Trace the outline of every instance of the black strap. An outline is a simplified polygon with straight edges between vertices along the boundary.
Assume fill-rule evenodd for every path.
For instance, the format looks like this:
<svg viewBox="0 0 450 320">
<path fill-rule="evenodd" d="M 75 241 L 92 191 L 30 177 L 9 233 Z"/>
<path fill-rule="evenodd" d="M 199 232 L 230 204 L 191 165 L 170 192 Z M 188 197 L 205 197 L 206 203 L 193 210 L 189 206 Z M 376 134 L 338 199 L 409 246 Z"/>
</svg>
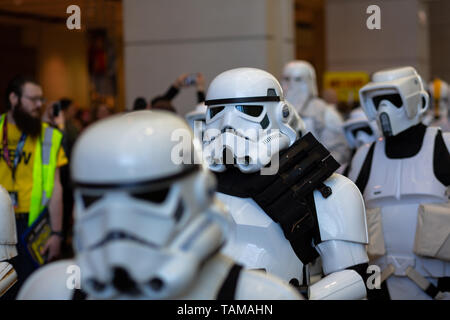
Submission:
<svg viewBox="0 0 450 320">
<path fill-rule="evenodd" d="M 313 194 L 313 190 L 319 190 L 326 199 L 333 191 L 323 183 L 340 165 L 330 154 L 330 153 L 310 132 L 297 141 L 288 149 L 281 152 L 279 156 L 279 169 L 276 175 L 262 175 L 258 172 L 251 174 L 243 174 L 234 168 L 229 168 L 225 172 L 216 174 L 218 178 L 218 191 L 234 196 L 247 198 L 251 197 L 272 220 L 280 224 L 286 238 L 291 244 L 294 251 L 304 265 L 317 259 L 318 254 L 313 245 L 321 242 Z"/>
<path fill-rule="evenodd" d="M 437 295 L 438 295 L 439 291 L 437 287 L 430 283 L 430 284 L 425 291 L 426 294 L 430 296 L 430 297 L 434 299 Z"/>
<path fill-rule="evenodd" d="M 87 298 L 87 294 L 83 291 L 80 289 L 74 289 L 73 296 L 72 295 L 72 300 L 86 300 Z"/>
<path fill-rule="evenodd" d="M 356 271 L 362 278 L 366 287 L 367 297 L 368 300 L 390 300 L 390 295 L 385 281 L 381 284 L 380 289 L 376 289 L 376 288 L 371 289 L 367 288 L 367 281 L 370 275 L 367 271 L 368 267 L 368 263 L 362 263 L 364 264 L 360 264 L 349 267 L 346 269 Z"/>
<path fill-rule="evenodd" d="M 360 171 L 357 178 L 355 182 L 356 186 L 360 189 L 361 194 L 364 194 L 364 190 L 368 182 L 370 175 L 373 157 L 374 151 L 375 146 L 376 142 L 373 142 L 370 147 Z"/>
<path fill-rule="evenodd" d="M 222 105 L 240 103 L 261 102 L 276 102 L 280 101 L 280 97 L 278 96 L 259 96 L 255 97 L 246 97 L 232 98 L 220 99 L 206 100 L 204 104 L 208 106 L 213 105 Z"/>
<path fill-rule="evenodd" d="M 438 278 L 438 285 L 437 287 L 439 291 L 444 292 L 450 292 L 450 277 L 440 277 L 442 278 Z"/>
<path fill-rule="evenodd" d="M 230 270 L 219 291 L 216 298 L 218 300 L 234 300 L 235 298 L 235 294 L 238 281 L 240 273 L 243 268 L 242 266 L 238 264 L 234 264 Z"/>
<path fill-rule="evenodd" d="M 436 135 L 435 140 L 433 160 L 433 170 L 435 175 L 438 180 L 446 186 L 450 186 L 450 155 L 449 151 L 446 146 L 441 130 L 440 129 Z"/>
</svg>

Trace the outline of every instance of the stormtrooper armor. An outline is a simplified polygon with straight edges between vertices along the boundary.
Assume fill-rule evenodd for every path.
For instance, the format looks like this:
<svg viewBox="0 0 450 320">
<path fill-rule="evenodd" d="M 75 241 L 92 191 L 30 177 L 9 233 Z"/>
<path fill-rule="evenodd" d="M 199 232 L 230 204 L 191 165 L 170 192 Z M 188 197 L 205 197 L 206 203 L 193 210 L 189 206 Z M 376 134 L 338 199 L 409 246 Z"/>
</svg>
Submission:
<svg viewBox="0 0 450 320">
<path fill-rule="evenodd" d="M 4 295 L 17 281 L 17 274 L 12 266 L 8 261 L 18 255 L 16 250 L 17 238 L 14 211 L 10 197 L 7 191 L 0 185 L 0 297 Z"/>
<path fill-rule="evenodd" d="M 280 153 L 291 150 L 308 141 L 318 141 L 310 134 L 303 140 L 299 140 L 305 132 L 303 122 L 291 104 L 285 100 L 281 86 L 272 75 L 262 70 L 251 68 L 238 68 L 221 73 L 212 82 L 207 93 L 206 103 L 208 107 L 206 119 L 206 128 L 203 143 L 203 155 L 212 171 L 216 172 L 219 182 L 219 191 L 216 196 L 228 207 L 233 219 L 234 226 L 230 240 L 222 252 L 250 269 L 262 269 L 296 285 L 308 285 L 307 275 L 303 273 L 303 264 L 299 257 L 302 253 L 295 249 L 285 235 L 285 231 L 259 204 L 267 198 L 260 193 L 249 195 L 262 184 L 265 175 L 262 170 L 273 164 Z M 364 281 L 357 272 L 348 268 L 367 263 L 368 259 L 364 246 L 368 242 L 363 199 L 355 185 L 348 179 L 337 174 L 332 174 L 323 184 L 331 189 L 333 194 L 325 199 L 319 191 L 315 190 L 311 199 L 316 209 L 321 241 L 312 250 L 322 258 L 323 269 L 326 277 L 309 287 L 309 298 L 314 299 L 362 299 L 366 294 Z M 262 147 L 267 154 L 254 159 L 249 155 L 260 155 L 252 150 Z M 284 154 L 280 162 L 291 160 L 289 152 Z M 266 147 L 269 141 L 276 141 L 276 146 Z M 270 198 L 275 193 L 265 190 Z M 269 187 L 276 185 L 269 183 Z"/>
<path fill-rule="evenodd" d="M 194 110 L 190 112 L 185 115 L 186 120 L 192 129 L 194 130 L 195 121 L 205 122 L 207 107 L 204 103 L 203 101 L 202 103 L 198 104 Z"/>
<path fill-rule="evenodd" d="M 444 81 L 437 78 L 430 82 L 428 87 L 430 95 L 430 109 L 424 117 L 423 122 L 427 125 L 439 127 L 445 132 L 450 131 L 450 100 L 450 89 L 448 84 Z"/>
<path fill-rule="evenodd" d="M 311 64 L 306 61 L 296 60 L 286 64 L 283 70 L 282 86 L 286 96 L 286 100 L 292 104 L 305 123 L 307 131 L 311 132 L 318 140 L 326 146 L 336 160 L 340 163 L 346 163 L 349 159 L 350 153 L 342 129 L 343 122 L 342 118 L 337 111 L 333 107 L 326 104 L 318 95 L 315 70 Z"/>
<path fill-rule="evenodd" d="M 350 147 L 352 151 L 352 158 L 355 153 L 357 149 L 361 146 L 365 144 L 371 143 L 377 139 L 380 135 L 377 125 L 375 121 L 369 121 L 362 108 L 358 107 L 351 112 L 349 118 L 344 122 L 343 129 L 347 142 Z M 350 163 L 345 163 L 339 168 L 338 173 L 342 173 L 344 176 L 348 176 L 348 174 L 350 167 Z"/>
<path fill-rule="evenodd" d="M 42 268 L 32 275 L 19 293 L 19 299 L 71 299 L 76 298 L 103 299 L 302 299 L 294 289 L 275 277 L 261 272 L 244 270 L 231 259 L 217 253 L 229 234 L 230 219 L 222 204 L 214 198 L 215 184 L 214 176 L 202 165 L 195 162 L 196 144 L 191 130 L 183 119 L 164 111 L 140 111 L 122 115 L 114 116 L 99 122 L 87 129 L 77 141 L 72 155 L 71 170 L 75 186 L 75 259 L 56 262 Z M 72 289 L 77 284 L 68 282 L 68 274 L 75 266 L 79 267 L 81 278 L 79 284 L 81 291 Z"/>
<path fill-rule="evenodd" d="M 369 121 L 362 108 L 358 107 L 351 112 L 349 117 L 344 123 L 343 127 L 346 139 L 350 148 L 354 150 L 365 144 L 371 143 L 377 139 L 380 135 L 377 125 L 375 121 Z"/>
<path fill-rule="evenodd" d="M 190 112 L 185 115 L 185 118 L 194 133 L 194 137 L 199 141 L 200 144 L 203 139 L 203 133 L 205 129 L 205 125 L 206 117 L 207 106 L 206 106 L 203 101 L 202 103 L 198 104 L 194 110 Z"/>
<path fill-rule="evenodd" d="M 378 255 L 373 257 L 373 263 L 379 265 L 386 275 L 388 293 L 392 299 L 426 299 L 440 297 L 438 284 L 439 278 L 450 277 L 450 263 L 441 260 L 416 255 L 413 251 L 418 225 L 418 209 L 420 204 L 447 202 L 446 190 L 450 182 L 449 161 L 450 137 L 433 127 L 425 127 L 419 120 L 428 107 L 428 96 L 424 89 L 421 78 L 412 66 L 381 71 L 373 74 L 373 81 L 360 90 L 360 100 L 369 120 L 376 120 L 384 136 L 371 144 L 363 145 L 356 153 L 352 161 L 349 178 L 354 181 L 363 194 L 370 219 L 369 212 L 373 212 L 373 217 L 377 217 L 376 212 L 380 212 L 380 220 L 374 219 L 373 230 L 379 230 L 371 233 L 371 243 L 383 243 Z M 424 282 L 429 289 L 427 294 L 418 284 Z"/>
</svg>

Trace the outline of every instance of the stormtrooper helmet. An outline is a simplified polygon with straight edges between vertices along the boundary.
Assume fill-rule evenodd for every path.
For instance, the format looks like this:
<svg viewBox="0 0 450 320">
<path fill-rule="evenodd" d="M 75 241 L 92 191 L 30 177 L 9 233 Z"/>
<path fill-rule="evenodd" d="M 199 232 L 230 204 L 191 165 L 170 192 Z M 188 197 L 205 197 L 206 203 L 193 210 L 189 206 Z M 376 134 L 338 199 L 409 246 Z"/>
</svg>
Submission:
<svg viewBox="0 0 450 320">
<path fill-rule="evenodd" d="M 369 121 L 362 108 L 358 108 L 353 110 L 350 114 L 349 118 L 345 121 L 343 125 L 344 133 L 350 148 L 355 149 L 359 148 L 362 145 L 375 141 L 380 135 L 375 121 Z"/>
<path fill-rule="evenodd" d="M 77 262 L 82 271 L 81 286 L 88 295 L 98 299 L 125 298 L 138 298 L 163 299 L 177 297 L 190 285 L 203 261 L 223 245 L 229 221 L 225 212 L 211 206 L 215 189 L 215 179 L 203 165 L 189 161 L 198 149 L 192 137 L 192 131 L 183 119 L 167 111 L 138 111 L 122 115 L 113 116 L 96 123 L 83 132 L 75 144 L 71 160 L 71 171 L 75 186 L 75 212 L 74 243 Z"/>
<path fill-rule="evenodd" d="M 292 145 L 304 131 L 304 124 L 290 103 L 285 101 L 282 88 L 276 78 L 268 72 L 253 68 L 237 68 L 220 73 L 210 84 L 205 103 L 208 107 L 206 115 L 206 128 L 203 139 L 203 156 L 210 169 L 217 172 L 225 171 L 228 164 L 235 166 L 243 173 L 249 173 L 256 172 L 271 162 L 273 156 Z"/>
<path fill-rule="evenodd" d="M 309 62 L 300 60 L 295 60 L 285 64 L 283 71 L 282 86 L 286 96 L 286 100 L 293 104 L 296 109 L 300 114 L 305 107 L 308 100 L 318 96 L 318 92 L 314 67 Z"/>
<path fill-rule="evenodd" d="M 186 120 L 194 132 L 195 137 L 201 142 L 203 139 L 203 133 L 205 129 L 205 121 L 207 109 L 207 107 L 203 102 L 198 104 L 194 110 L 186 114 L 185 117 Z"/>
<path fill-rule="evenodd" d="M 431 110 L 435 119 L 439 119 L 440 117 L 446 118 L 449 112 L 450 106 L 449 96 L 450 92 L 449 89 L 449 85 L 444 81 L 438 78 L 429 83 L 429 91 L 431 100 L 430 107 Z"/>
<path fill-rule="evenodd" d="M 413 67 L 401 67 L 397 68 L 384 70 L 374 73 L 371 82 L 360 89 L 359 93 L 362 106 L 369 120 L 376 120 L 378 125 L 384 136 L 394 136 L 403 131 L 419 123 L 429 104 L 429 97 L 425 89 L 421 78 Z"/>
</svg>

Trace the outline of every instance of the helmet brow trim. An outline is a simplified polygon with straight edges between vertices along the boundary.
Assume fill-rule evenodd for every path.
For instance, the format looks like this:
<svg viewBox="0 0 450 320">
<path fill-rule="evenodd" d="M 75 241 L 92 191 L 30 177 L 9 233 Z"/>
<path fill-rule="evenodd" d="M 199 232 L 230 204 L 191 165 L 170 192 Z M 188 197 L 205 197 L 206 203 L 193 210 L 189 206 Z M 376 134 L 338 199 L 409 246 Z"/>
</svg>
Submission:
<svg viewBox="0 0 450 320">
<path fill-rule="evenodd" d="M 205 105 L 210 106 L 208 105 L 229 104 L 239 103 L 254 102 L 264 102 L 277 101 L 275 102 L 281 101 L 280 97 L 278 96 L 261 96 L 257 97 L 247 97 L 235 98 L 221 99 L 207 100 L 205 101 Z"/>
<path fill-rule="evenodd" d="M 74 187 L 78 188 L 99 189 L 131 189 L 135 188 L 144 187 L 155 184 L 164 184 L 172 182 L 180 179 L 196 171 L 199 171 L 201 167 L 197 164 L 190 164 L 192 165 L 187 165 L 183 171 L 173 175 L 161 178 L 155 179 L 146 180 L 137 182 L 121 183 L 94 183 L 74 182 Z"/>
</svg>

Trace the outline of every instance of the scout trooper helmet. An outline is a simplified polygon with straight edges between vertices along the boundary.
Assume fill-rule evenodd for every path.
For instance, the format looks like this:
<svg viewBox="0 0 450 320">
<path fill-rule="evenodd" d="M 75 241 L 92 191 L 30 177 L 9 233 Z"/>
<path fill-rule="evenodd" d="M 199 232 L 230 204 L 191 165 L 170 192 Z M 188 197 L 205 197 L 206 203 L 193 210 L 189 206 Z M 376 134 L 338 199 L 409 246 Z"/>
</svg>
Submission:
<svg viewBox="0 0 450 320">
<path fill-rule="evenodd" d="M 253 68 L 237 68 L 220 73 L 210 84 L 205 103 L 208 107 L 206 115 L 206 128 L 203 140 L 203 156 L 211 170 L 218 172 L 224 171 L 227 165 L 237 166 L 241 172 L 246 173 L 256 172 L 270 163 L 272 157 L 293 144 L 304 131 L 304 126 L 303 122 L 294 109 L 292 105 L 285 101 L 282 89 L 276 78 L 266 71 Z"/>
<path fill-rule="evenodd" d="M 172 113 L 164 111 L 138 111 L 122 115 L 112 116 L 93 125 L 82 134 L 74 146 L 71 171 L 75 186 L 75 246 L 77 263 L 83 271 L 81 282 L 82 288 L 90 296 L 101 299 L 136 297 L 155 299 L 176 297 L 191 284 L 202 262 L 223 244 L 227 230 L 227 215 L 211 206 L 215 189 L 215 178 L 203 166 L 189 161 L 197 151 L 190 129 L 185 121 Z"/>
<path fill-rule="evenodd" d="M 316 76 L 314 68 L 309 62 L 300 60 L 295 60 L 286 64 L 283 69 L 282 86 L 286 96 L 286 100 L 293 104 L 297 111 L 301 113 L 306 106 L 307 101 L 312 98 L 317 97 L 318 93 L 316 81 Z"/>
<path fill-rule="evenodd" d="M 443 117 L 447 117 L 448 113 L 450 109 L 450 103 L 449 98 L 450 92 L 449 85 L 444 81 L 440 79 L 436 78 L 431 82 L 429 83 L 430 101 L 431 99 L 430 108 L 432 109 L 433 115 L 436 119 Z"/>
<path fill-rule="evenodd" d="M 349 118 L 345 121 L 343 125 L 344 133 L 350 148 L 355 149 L 359 148 L 361 145 L 365 144 L 370 143 L 376 140 L 380 135 L 375 121 L 369 121 L 362 108 L 357 108 L 351 112 Z"/>
<path fill-rule="evenodd" d="M 374 73 L 371 82 L 360 89 L 359 93 L 362 106 L 369 120 L 376 120 L 378 125 L 384 136 L 394 136 L 403 131 L 419 123 L 422 116 L 428 107 L 429 103 L 429 97 L 425 89 L 421 78 L 413 67 L 402 67 L 398 68 L 384 70 Z"/>
</svg>

